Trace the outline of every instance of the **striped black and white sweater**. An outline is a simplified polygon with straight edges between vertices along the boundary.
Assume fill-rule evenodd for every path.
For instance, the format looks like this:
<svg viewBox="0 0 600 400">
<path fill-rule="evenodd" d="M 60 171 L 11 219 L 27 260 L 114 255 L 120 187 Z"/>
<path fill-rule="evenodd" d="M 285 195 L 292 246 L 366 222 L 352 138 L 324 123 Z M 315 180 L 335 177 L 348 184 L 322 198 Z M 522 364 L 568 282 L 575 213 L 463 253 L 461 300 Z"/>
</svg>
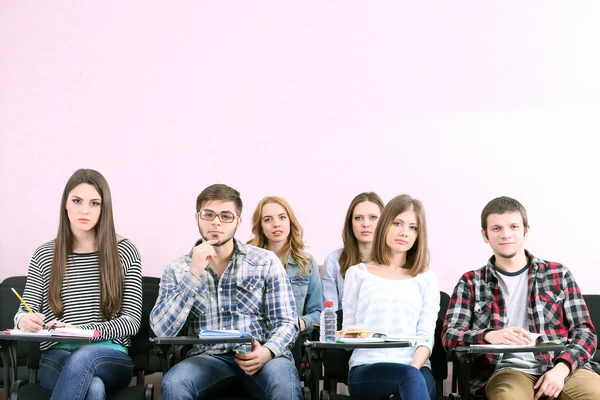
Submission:
<svg viewBox="0 0 600 400">
<path fill-rule="evenodd" d="M 54 240 L 44 244 L 34 252 L 30 264 L 23 298 L 32 309 L 45 315 L 45 323 L 57 319 L 63 322 L 72 324 L 84 329 L 97 329 L 101 331 L 100 340 L 109 340 L 129 348 L 131 342 L 130 337 L 135 335 L 140 327 L 142 304 L 141 258 L 135 245 L 125 238 L 118 243 L 118 253 L 123 268 L 124 284 L 122 307 L 116 316 L 109 320 L 105 320 L 102 314 L 101 307 L 99 256 L 97 252 L 84 254 L 74 253 L 69 255 L 66 267 L 66 272 L 61 291 L 63 306 L 63 317 L 59 319 L 53 314 L 48 302 L 50 272 L 55 244 Z M 20 318 L 28 312 L 22 304 L 14 318 L 16 327 Z M 40 347 L 44 351 L 56 343 L 43 342 Z"/>
</svg>

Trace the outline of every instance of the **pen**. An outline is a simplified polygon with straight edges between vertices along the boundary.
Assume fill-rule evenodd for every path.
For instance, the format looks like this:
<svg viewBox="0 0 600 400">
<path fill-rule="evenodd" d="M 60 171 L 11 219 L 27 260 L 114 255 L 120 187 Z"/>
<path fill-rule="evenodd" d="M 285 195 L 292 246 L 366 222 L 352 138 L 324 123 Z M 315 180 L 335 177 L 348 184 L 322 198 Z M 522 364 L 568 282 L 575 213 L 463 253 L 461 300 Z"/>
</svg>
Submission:
<svg viewBox="0 0 600 400">
<path fill-rule="evenodd" d="M 30 313 L 35 314 L 33 311 L 20 295 L 18 293 L 14 288 L 11 288 L 11 289 L 13 292 L 18 298 Z"/>
</svg>

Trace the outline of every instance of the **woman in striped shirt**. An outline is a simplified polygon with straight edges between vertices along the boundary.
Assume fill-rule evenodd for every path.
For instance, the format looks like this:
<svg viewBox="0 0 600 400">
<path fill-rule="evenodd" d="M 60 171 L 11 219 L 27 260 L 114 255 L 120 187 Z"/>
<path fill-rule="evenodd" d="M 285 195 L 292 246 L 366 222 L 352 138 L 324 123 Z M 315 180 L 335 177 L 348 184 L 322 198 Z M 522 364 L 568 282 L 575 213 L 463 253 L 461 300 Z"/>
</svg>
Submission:
<svg viewBox="0 0 600 400">
<path fill-rule="evenodd" d="M 114 227 L 110 189 L 104 177 L 95 170 L 81 169 L 73 174 L 67 183 L 62 196 L 58 233 L 55 240 L 44 244 L 35 251 L 30 263 L 24 295 L 24 299 L 36 313 L 30 313 L 22 305 L 15 316 L 15 325 L 18 329 L 29 332 L 38 332 L 45 326 L 50 326 L 99 330 L 101 336 L 90 344 L 80 345 L 73 343 L 41 342 L 40 380 L 41 386 L 52 392 L 52 399 L 104 399 L 107 390 L 127 387 L 133 374 L 133 363 L 127 352 L 131 336 L 136 334 L 140 326 L 142 302 L 141 273 L 141 261 L 137 248 L 128 240 L 117 236 Z"/>
<path fill-rule="evenodd" d="M 429 262 L 425 215 L 422 203 L 405 194 L 394 198 L 384 208 L 375 232 L 370 263 L 351 266 L 346 273 L 343 302 L 343 325 L 345 330 L 367 329 L 398 337 L 415 337 L 411 347 L 392 349 L 356 349 L 351 356 L 348 383 L 350 395 L 362 398 L 400 398 L 407 400 L 435 399 L 435 385 L 429 360 L 432 350 L 440 297 L 437 277 L 428 267 Z"/>
</svg>

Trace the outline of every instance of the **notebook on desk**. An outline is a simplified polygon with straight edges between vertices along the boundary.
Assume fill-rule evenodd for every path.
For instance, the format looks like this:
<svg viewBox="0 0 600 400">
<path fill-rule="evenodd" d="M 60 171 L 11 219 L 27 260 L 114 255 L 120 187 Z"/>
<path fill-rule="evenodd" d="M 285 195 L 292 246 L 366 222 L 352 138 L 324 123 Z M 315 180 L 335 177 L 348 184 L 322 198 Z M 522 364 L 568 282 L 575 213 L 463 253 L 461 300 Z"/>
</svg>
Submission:
<svg viewBox="0 0 600 400">
<path fill-rule="evenodd" d="M 18 329 L 13 329 L 5 330 L 6 333 L 10 335 L 21 336 L 45 336 L 68 337 L 80 338 L 99 339 L 100 337 L 100 330 L 91 330 L 75 328 L 52 328 L 50 329 L 43 329 L 37 332 L 25 332 Z"/>
<path fill-rule="evenodd" d="M 530 333 L 532 339 L 534 343 L 532 344 L 513 344 L 509 345 L 505 344 L 474 344 L 470 345 L 471 348 L 482 349 L 507 350 L 507 352 L 512 349 L 519 350 L 523 350 L 529 348 L 535 349 L 539 349 L 540 347 L 561 345 L 562 344 L 560 340 L 552 340 L 540 342 L 537 342 L 542 334 L 536 333 Z"/>
<path fill-rule="evenodd" d="M 243 338 L 248 336 L 246 332 L 241 330 L 200 330 L 198 336 L 201 338 Z"/>
</svg>

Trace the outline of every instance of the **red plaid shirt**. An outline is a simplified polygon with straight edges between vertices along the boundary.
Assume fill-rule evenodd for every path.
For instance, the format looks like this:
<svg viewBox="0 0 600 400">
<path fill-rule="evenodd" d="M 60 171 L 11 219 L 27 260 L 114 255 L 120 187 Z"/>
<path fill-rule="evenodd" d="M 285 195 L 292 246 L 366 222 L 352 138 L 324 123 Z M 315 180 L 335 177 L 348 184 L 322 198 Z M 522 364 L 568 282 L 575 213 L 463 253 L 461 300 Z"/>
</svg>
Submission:
<svg viewBox="0 0 600 400">
<path fill-rule="evenodd" d="M 538 341 L 560 340 L 565 346 L 565 350 L 555 357 L 554 352 L 541 353 L 535 357 L 541 363 L 543 373 L 549 370 L 559 361 L 564 361 L 571 367 L 571 371 L 581 368 L 591 369 L 589 361 L 595 352 L 597 338 L 584 299 L 570 271 L 562 264 L 541 260 L 526 252 L 529 261 L 528 282 L 529 300 L 527 309 L 528 319 L 528 331 L 536 333 L 544 333 Z M 465 273 L 461 278 L 454 290 L 446 316 L 442 336 L 443 345 L 448 349 L 467 344 L 485 344 L 483 337 L 487 331 L 505 328 L 507 321 L 506 305 L 503 299 L 494 267 L 495 258 L 493 256 L 483 268 Z M 477 397 L 483 396 L 481 389 L 496 369 L 502 356 L 501 354 L 488 354 L 476 358 L 472 370 L 471 393 Z"/>
</svg>

